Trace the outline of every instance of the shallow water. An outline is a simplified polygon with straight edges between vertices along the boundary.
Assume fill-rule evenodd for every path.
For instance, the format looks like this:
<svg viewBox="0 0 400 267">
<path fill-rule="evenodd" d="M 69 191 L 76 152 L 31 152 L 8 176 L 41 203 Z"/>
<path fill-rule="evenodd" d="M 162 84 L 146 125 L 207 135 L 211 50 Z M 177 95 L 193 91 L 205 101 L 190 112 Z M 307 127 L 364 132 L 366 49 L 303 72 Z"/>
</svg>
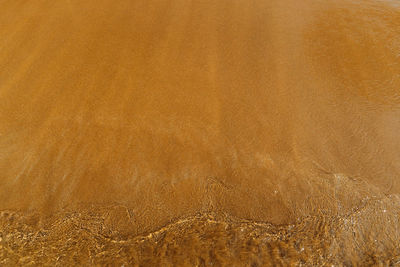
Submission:
<svg viewBox="0 0 400 267">
<path fill-rule="evenodd" d="M 26 261 L 55 263 L 64 242 L 53 245 L 50 234 L 58 233 L 60 240 L 69 240 L 72 228 L 81 234 L 82 229 L 90 229 L 89 236 L 101 235 L 114 240 L 134 240 L 190 217 L 194 224 L 202 224 L 202 216 L 222 216 L 217 223 L 239 229 L 230 221 L 270 223 L 274 227 L 282 226 L 287 231 L 311 221 L 306 231 L 293 231 L 294 240 L 312 238 L 318 240 L 328 231 L 329 243 L 315 246 L 310 240 L 308 257 L 299 259 L 288 253 L 267 259 L 260 255 L 239 257 L 237 249 L 221 257 L 251 264 L 250 258 L 260 265 L 277 258 L 312 264 L 328 264 L 396 261 L 400 236 L 398 227 L 400 180 L 400 8 L 392 1 L 294 1 L 238 0 L 198 1 L 176 0 L 94 1 L 0 0 L 0 209 L 2 213 L 0 257 L 7 263 L 16 262 L 26 256 L 36 255 Z M 77 250 L 76 264 L 113 262 L 110 255 L 104 262 L 90 261 L 98 253 L 108 253 L 106 248 L 89 253 L 92 243 L 87 243 L 88 250 Z M 58 247 L 56 251 L 41 257 L 24 249 L 21 240 L 32 240 L 33 246 Z M 145 258 L 153 253 L 131 244 L 130 251 L 140 254 L 121 263 L 146 263 Z M 274 250 L 269 240 L 260 239 L 259 251 Z M 243 240 L 259 240 L 250 234 L 245 239 L 227 243 L 223 246 L 239 247 Z M 208 264 L 225 261 L 213 256 L 208 259 L 190 264 Z M 42 239 L 22 239 L 23 235 L 36 235 L 46 233 Z M 178 241 L 179 255 L 191 254 Z M 203 246 L 216 243 L 211 235 L 206 237 Z M 176 237 L 185 232 L 172 227 L 171 234 Z M 284 244 L 291 244 L 290 238 L 282 238 Z M 163 256 L 172 264 L 176 258 Z M 328 225 L 324 230 L 317 225 Z"/>
</svg>

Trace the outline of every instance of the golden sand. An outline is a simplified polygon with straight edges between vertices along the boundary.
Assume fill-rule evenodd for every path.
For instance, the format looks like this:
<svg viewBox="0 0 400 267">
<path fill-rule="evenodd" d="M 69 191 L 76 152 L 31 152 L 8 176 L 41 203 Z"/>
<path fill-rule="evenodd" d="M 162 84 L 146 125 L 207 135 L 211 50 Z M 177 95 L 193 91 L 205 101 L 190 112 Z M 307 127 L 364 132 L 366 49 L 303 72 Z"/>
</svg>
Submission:
<svg viewBox="0 0 400 267">
<path fill-rule="evenodd" d="M 400 7 L 396 1 L 351 0 L 203 0 L 85 0 L 0 0 L 0 212 L 0 265 L 192 265 L 205 266 L 225 265 L 248 266 L 301 264 L 308 265 L 359 265 L 400 263 L 399 195 L 400 186 Z"/>
</svg>

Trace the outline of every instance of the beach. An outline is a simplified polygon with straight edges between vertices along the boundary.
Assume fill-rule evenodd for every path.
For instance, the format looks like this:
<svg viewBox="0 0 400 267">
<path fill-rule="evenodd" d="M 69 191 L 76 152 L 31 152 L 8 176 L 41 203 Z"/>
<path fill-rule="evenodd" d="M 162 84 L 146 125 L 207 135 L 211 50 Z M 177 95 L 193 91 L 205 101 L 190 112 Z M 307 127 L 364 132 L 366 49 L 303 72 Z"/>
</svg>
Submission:
<svg viewBox="0 0 400 267">
<path fill-rule="evenodd" d="M 400 190 L 400 8 L 392 1 L 248 0 L 189 1 L 185 0 L 112 1 L 42 0 L 2 0 L 0 7 L 0 265 L 65 265 L 188 266 L 342 265 L 400 264 L 400 230 L 399 226 Z"/>
</svg>

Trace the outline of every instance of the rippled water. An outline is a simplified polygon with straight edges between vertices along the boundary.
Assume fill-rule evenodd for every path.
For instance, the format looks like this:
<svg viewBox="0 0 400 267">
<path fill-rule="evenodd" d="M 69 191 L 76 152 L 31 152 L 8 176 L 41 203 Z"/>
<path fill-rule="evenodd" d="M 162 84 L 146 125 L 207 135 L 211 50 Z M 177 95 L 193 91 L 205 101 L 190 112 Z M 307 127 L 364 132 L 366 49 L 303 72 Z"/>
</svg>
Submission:
<svg viewBox="0 0 400 267">
<path fill-rule="evenodd" d="M 394 264 L 399 261 L 400 121 L 400 11 L 397 1 L 239 0 L 198 1 L 178 0 L 90 1 L 4 0 L 0 2 L 0 208 L 0 258 L 2 263 L 48 263 L 103 264 L 112 262 L 111 251 L 128 251 L 119 258 L 121 263 L 152 265 L 162 263 L 149 261 L 149 257 L 175 264 L 205 265 L 216 264 L 277 264 L 278 258 L 284 264 L 368 264 L 383 262 Z M 149 234 L 161 232 L 158 238 L 150 237 L 147 249 L 137 242 Z M 235 238 L 242 224 L 253 225 L 246 235 Z M 207 257 L 197 251 L 197 246 L 211 247 Z M 242 246 L 247 242 L 256 242 L 251 253 Z M 164 239 L 169 235 L 178 240 L 174 248 L 168 247 L 172 241 Z M 226 253 L 215 254 L 217 241 Z M 168 245 L 163 249 L 151 241 Z M 78 240 L 73 244 L 65 245 L 67 240 Z M 191 262 L 180 261 L 187 255 Z M 188 219 L 190 224 L 178 224 Z M 219 219 L 208 220 L 211 215 Z"/>
</svg>

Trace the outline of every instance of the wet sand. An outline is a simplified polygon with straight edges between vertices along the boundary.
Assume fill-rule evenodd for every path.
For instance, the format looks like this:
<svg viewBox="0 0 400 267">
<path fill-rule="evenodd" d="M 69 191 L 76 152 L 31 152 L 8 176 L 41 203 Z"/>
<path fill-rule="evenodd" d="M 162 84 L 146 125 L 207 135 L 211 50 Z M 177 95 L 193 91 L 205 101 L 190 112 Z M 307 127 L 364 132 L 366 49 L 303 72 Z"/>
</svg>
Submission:
<svg viewBox="0 0 400 267">
<path fill-rule="evenodd" d="M 198 1 L 178 0 L 119 1 L 35 0 L 5 0 L 0 3 L 0 264 L 44 264 L 217 265 L 251 265 L 304 264 L 308 265 L 400 263 L 399 193 L 400 184 L 400 7 L 395 1 L 239 0 Z"/>
</svg>

